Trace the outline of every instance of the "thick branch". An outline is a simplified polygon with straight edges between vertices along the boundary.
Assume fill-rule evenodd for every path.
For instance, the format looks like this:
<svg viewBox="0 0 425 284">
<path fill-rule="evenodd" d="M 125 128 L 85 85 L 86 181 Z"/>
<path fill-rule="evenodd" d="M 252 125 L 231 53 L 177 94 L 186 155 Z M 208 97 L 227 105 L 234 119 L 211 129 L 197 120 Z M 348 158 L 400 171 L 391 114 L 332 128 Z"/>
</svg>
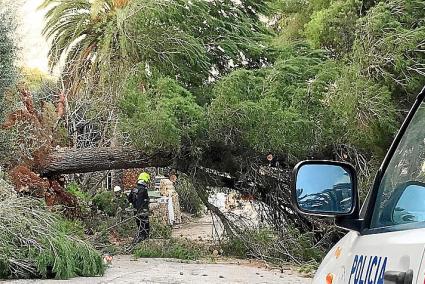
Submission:
<svg viewBox="0 0 425 284">
<path fill-rule="evenodd" d="M 103 148 L 69 149 L 54 152 L 50 154 L 42 161 L 34 167 L 34 170 L 44 176 L 49 176 L 63 174 L 81 173 L 119 169 L 151 167 L 161 167 L 170 165 L 172 161 L 170 154 L 158 153 L 151 155 L 130 148 L 106 147 Z"/>
</svg>

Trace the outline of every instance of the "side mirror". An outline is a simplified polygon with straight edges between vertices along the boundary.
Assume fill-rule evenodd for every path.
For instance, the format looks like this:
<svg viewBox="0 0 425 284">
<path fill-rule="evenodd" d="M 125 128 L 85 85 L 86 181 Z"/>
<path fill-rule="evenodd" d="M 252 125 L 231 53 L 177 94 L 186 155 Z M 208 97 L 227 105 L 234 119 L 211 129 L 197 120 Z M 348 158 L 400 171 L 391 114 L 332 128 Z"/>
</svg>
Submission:
<svg viewBox="0 0 425 284">
<path fill-rule="evenodd" d="M 292 194 L 294 205 L 300 212 L 311 215 L 326 216 L 351 216 L 358 219 L 359 203 L 357 188 L 357 179 L 356 172 L 353 166 L 347 163 L 327 161 L 302 161 L 294 169 L 294 173 L 292 189 Z"/>
</svg>

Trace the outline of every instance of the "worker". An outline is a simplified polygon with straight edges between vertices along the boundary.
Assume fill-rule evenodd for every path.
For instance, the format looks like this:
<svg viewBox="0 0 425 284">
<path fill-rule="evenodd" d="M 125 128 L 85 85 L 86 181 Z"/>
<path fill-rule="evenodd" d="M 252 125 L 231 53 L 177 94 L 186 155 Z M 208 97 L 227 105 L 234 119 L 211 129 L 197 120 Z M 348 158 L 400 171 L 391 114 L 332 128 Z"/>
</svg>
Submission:
<svg viewBox="0 0 425 284">
<path fill-rule="evenodd" d="M 175 169 L 172 169 L 169 173 L 169 179 L 173 184 L 175 187 L 177 184 L 177 179 L 178 181 L 177 172 Z"/>
<path fill-rule="evenodd" d="M 128 206 L 127 198 L 126 197 L 121 187 L 117 185 L 113 189 L 114 194 L 113 201 L 114 205 L 116 209 L 116 217 L 121 221 L 123 221 L 124 217 L 125 217 L 123 213 L 125 212 L 125 210 Z"/>
<path fill-rule="evenodd" d="M 131 191 L 128 197 L 129 202 L 133 205 L 136 224 L 137 226 L 137 232 L 133 242 L 138 243 L 148 238 L 150 229 L 149 218 L 149 206 L 148 185 L 150 181 L 150 176 L 147 172 L 143 172 L 139 175 L 136 187 Z"/>
<path fill-rule="evenodd" d="M 279 163 L 277 159 L 272 152 L 269 152 L 266 157 L 268 164 L 269 167 L 277 168 L 279 167 Z"/>
</svg>

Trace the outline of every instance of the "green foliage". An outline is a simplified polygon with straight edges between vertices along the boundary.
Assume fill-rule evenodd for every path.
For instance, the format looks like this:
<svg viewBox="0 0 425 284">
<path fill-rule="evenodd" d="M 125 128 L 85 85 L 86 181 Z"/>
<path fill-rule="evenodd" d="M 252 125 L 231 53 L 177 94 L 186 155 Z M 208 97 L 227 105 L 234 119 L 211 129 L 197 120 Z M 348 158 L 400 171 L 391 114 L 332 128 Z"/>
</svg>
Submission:
<svg viewBox="0 0 425 284">
<path fill-rule="evenodd" d="M 56 89 L 54 77 L 36 68 L 22 67 L 18 69 L 21 76 L 19 83 L 23 85 L 31 91 L 33 95 L 36 102 L 39 103 L 40 99 L 39 97 L 43 97 L 43 99 L 46 99 L 46 96 L 49 97 L 51 96 L 50 92 Z"/>
<path fill-rule="evenodd" d="M 326 110 L 328 106 L 322 102 L 328 89 L 339 74 L 336 63 L 327 59 L 322 52 L 312 49 L 305 45 L 294 45 L 281 49 L 278 59 L 273 66 L 255 70 L 239 70 L 232 72 L 214 85 L 210 104 L 203 107 L 197 104 L 195 98 L 175 81 L 167 78 L 154 79 L 150 81 L 143 74 L 131 79 L 121 105 L 123 116 L 122 124 L 124 132 L 128 133 L 132 142 L 140 148 L 149 151 L 159 150 L 175 152 L 187 145 L 204 145 L 208 143 L 223 143 L 231 147 L 245 147 L 263 153 L 271 150 L 280 153 L 288 152 L 295 156 L 304 156 L 316 149 L 320 149 L 323 141 L 331 140 L 328 136 L 329 122 L 331 118 Z"/>
<path fill-rule="evenodd" d="M 78 276 L 95 276 L 103 274 L 104 270 L 104 266 L 102 258 L 95 250 L 85 243 L 80 241 L 72 240 L 65 236 L 66 235 L 59 235 L 47 240 L 45 245 L 50 246 L 50 250 L 45 250 L 40 252 L 36 250 L 30 250 L 30 257 L 35 259 L 37 266 L 38 273 L 44 278 L 53 275 L 58 279 L 67 279 Z"/>
<path fill-rule="evenodd" d="M 273 245 L 277 239 L 277 235 L 273 231 L 266 229 L 248 229 L 248 230 L 241 232 L 239 236 L 234 236 L 230 237 L 227 241 L 223 243 L 221 247 L 225 255 L 237 257 L 241 258 L 256 257 L 259 250 L 265 256 L 271 256 L 268 250 L 273 250 Z"/>
<path fill-rule="evenodd" d="M 259 229 L 248 229 L 239 233 L 238 236 L 232 236 L 225 242 L 221 246 L 225 255 L 241 258 L 261 258 L 276 263 L 295 261 L 301 263 L 307 263 L 318 265 L 324 256 L 325 252 L 323 247 L 315 245 L 314 233 L 300 233 L 300 231 L 291 227 L 287 227 L 284 232 L 276 232 L 267 228 Z"/>
<path fill-rule="evenodd" d="M 126 244 L 131 241 L 137 230 L 132 211 L 124 211 L 114 216 L 109 216 L 105 214 L 94 214 L 83 219 L 84 227 L 91 231 L 92 234 L 91 241 L 96 244 L 96 248 L 103 253 L 114 254 L 125 254 Z"/>
<path fill-rule="evenodd" d="M 267 13 L 267 1 L 242 1 L 238 4 L 231 0 L 221 1 L 216 0 L 210 1 L 195 0 L 197 1 L 179 0 L 175 1 L 134 1 L 135 9 L 143 9 L 144 13 L 140 13 L 136 15 L 130 25 L 130 30 L 136 32 L 135 36 L 140 56 L 141 62 L 147 62 L 153 70 L 157 70 L 163 75 L 176 78 L 185 85 L 199 85 L 206 81 L 211 74 L 210 69 L 214 68 L 220 73 L 230 70 L 228 61 L 233 60 L 234 65 L 243 64 L 242 52 L 249 61 L 245 64 L 256 64 L 264 56 L 265 48 L 261 43 L 266 39 L 269 33 L 263 26 L 259 20 L 259 16 L 256 12 Z M 154 34 L 156 37 L 146 37 L 145 34 Z M 156 41 L 146 42 L 151 38 Z"/>
<path fill-rule="evenodd" d="M 425 84 L 423 73 L 424 58 L 423 54 L 424 22 L 424 2 L 419 0 L 362 1 L 352 0 L 338 0 L 334 1 L 324 0 L 305 1 L 301 0 L 276 0 L 274 1 L 275 11 L 283 17 L 280 24 L 282 28 L 281 37 L 291 40 L 306 38 L 316 48 L 325 48 L 330 51 L 332 55 L 342 59 L 347 66 L 359 65 L 363 75 L 374 80 L 379 84 L 387 86 L 397 100 L 404 99 L 403 95 L 415 96 Z M 278 40 L 277 44 L 282 44 L 282 40 Z"/>
<path fill-rule="evenodd" d="M 79 184 L 74 181 L 68 184 L 67 183 L 65 190 L 77 198 L 78 202 L 79 208 L 83 214 L 87 214 L 91 211 L 92 199 L 91 195 L 86 191 L 81 189 L 79 185 Z"/>
<path fill-rule="evenodd" d="M 325 48 L 329 50 L 337 56 L 341 57 L 351 50 L 355 35 L 352 31 L 355 29 L 356 21 L 358 19 L 361 2 L 356 0 L 347 0 L 343 1 L 335 1 L 327 8 L 314 12 L 310 21 L 306 24 L 305 29 L 306 38 L 310 41 L 315 48 Z"/>
<path fill-rule="evenodd" d="M 12 134 L 8 131 L 7 131 L 0 129 L 0 164 L 2 165 L 12 158 L 10 156 L 11 150 L 14 150 L 13 144 L 11 140 Z M 0 104 L 1 106 L 1 101 Z"/>
<path fill-rule="evenodd" d="M 304 30 L 306 25 L 310 20 L 313 13 L 317 12 L 323 9 L 327 9 L 330 5 L 332 1 L 328 0 L 312 0 L 308 1 L 304 0 L 274 0 L 271 4 L 274 12 L 279 16 L 280 20 L 277 25 L 277 29 L 281 32 L 277 38 L 276 42 L 280 44 L 286 44 L 289 42 L 297 41 L 304 38 L 305 34 Z"/>
<path fill-rule="evenodd" d="M 17 72 L 15 64 L 17 48 L 13 37 L 15 30 L 15 26 L 13 18 L 14 14 L 10 4 L 3 3 L 3 1 L 0 1 L 1 8 L 0 11 L 0 126 L 3 122 L 4 116 L 10 107 L 6 103 L 4 99 L 7 90 L 13 86 L 16 80 Z M 11 134 L 0 128 L 0 165 L 6 162 L 10 154 L 13 144 L 11 141 Z"/>
<path fill-rule="evenodd" d="M 124 7 L 115 5 L 114 1 L 108 1 L 104 0 L 96 1 L 79 0 L 70 2 L 66 1 L 50 0 L 45 0 L 40 8 L 49 8 L 46 16 L 47 22 L 43 31 L 45 36 L 51 39 L 53 44 L 49 52 L 50 64 L 52 67 L 59 63 L 61 57 L 68 50 L 66 62 L 70 64 L 76 64 L 76 68 L 83 68 L 83 64 L 87 61 L 93 59 L 92 64 L 97 67 L 101 65 L 110 67 L 116 56 L 122 56 L 128 59 L 128 55 L 131 51 L 131 44 L 124 32 L 126 32 L 124 27 L 125 19 Z"/>
<path fill-rule="evenodd" d="M 259 20 L 257 12 L 267 13 L 267 1 L 243 1 L 238 4 L 231 0 L 222 1 L 182 0 L 172 1 L 162 0 L 110 1 L 102 0 L 96 1 L 82 0 L 67 2 L 56 0 L 45 0 L 42 7 L 49 8 L 44 34 L 52 40 L 52 47 L 49 53 L 51 66 L 58 64 L 61 56 L 66 54 L 67 70 L 70 74 L 70 79 L 77 83 L 81 83 L 79 78 L 83 70 L 92 75 L 99 74 L 100 81 L 106 83 L 119 83 L 121 76 L 131 69 L 133 65 L 138 63 L 151 72 L 158 72 L 162 75 L 176 78 L 187 86 L 194 85 L 198 86 L 209 79 L 213 67 L 221 73 L 230 70 L 228 62 L 231 58 L 235 64 L 258 64 L 264 56 L 265 49 L 261 42 L 270 34 Z M 111 77 L 111 70 L 115 71 Z"/>
<path fill-rule="evenodd" d="M 79 199 L 79 200 L 88 202 L 90 199 L 90 195 L 86 192 L 80 189 L 80 187 L 76 182 L 72 182 L 66 185 L 66 191 L 70 193 Z"/>
<path fill-rule="evenodd" d="M 322 100 L 334 78 L 331 74 L 339 74 L 334 71 L 334 64 L 326 59 L 323 54 L 303 45 L 297 45 L 283 49 L 279 58 L 272 67 L 256 71 L 240 70 L 234 72 L 219 82 L 214 89 L 215 97 L 208 110 L 209 127 L 208 132 L 212 141 L 223 141 L 233 147 L 245 146 L 257 152 L 264 153 L 268 151 L 279 153 L 287 153 L 301 157 L 307 155 L 313 149 L 321 149 L 325 133 L 323 129 L 328 121 L 328 115 Z"/>
<path fill-rule="evenodd" d="M 118 202 L 115 198 L 114 193 L 110 191 L 103 191 L 98 193 L 92 198 L 93 205 L 95 205 L 98 209 L 99 210 L 103 212 L 109 216 L 115 216 L 117 213 L 119 206 Z"/>
<path fill-rule="evenodd" d="M 366 150 L 370 150 L 381 155 L 385 153 L 386 146 L 390 142 L 388 138 L 396 131 L 395 112 L 394 106 L 391 100 L 391 94 L 387 87 L 378 84 L 364 76 L 360 75 L 356 69 L 348 69 L 336 80 L 335 84 L 336 88 L 330 90 L 328 96 L 330 109 L 334 114 L 336 120 L 334 130 L 335 136 L 340 137 L 339 144 L 348 141 L 359 149 Z"/>
<path fill-rule="evenodd" d="M 247 244 L 243 239 L 233 236 L 221 244 L 221 249 L 222 249 L 225 256 L 234 257 L 242 259 L 248 258 L 249 256 L 249 248 Z"/>
<path fill-rule="evenodd" d="M 390 91 L 385 87 L 364 76 L 354 67 L 346 67 L 341 62 L 327 58 L 325 52 L 313 49 L 303 43 L 280 48 L 278 57 L 273 66 L 254 70 L 239 69 L 224 77 L 213 86 L 210 105 L 198 106 L 194 97 L 174 80 L 163 78 L 157 79 L 148 85 L 146 77 L 140 76 L 132 80 L 121 104 L 121 108 L 124 115 L 123 128 L 139 148 L 152 151 L 159 150 L 175 152 L 188 145 L 198 145 L 202 147 L 222 143 L 231 149 L 241 148 L 260 153 L 271 151 L 276 153 L 289 154 L 295 160 L 324 151 L 336 143 L 353 145 L 362 150 L 381 154 L 388 142 L 387 138 L 395 131 L 395 113 Z M 143 91 L 139 90 L 142 83 Z"/>
<path fill-rule="evenodd" d="M 203 257 L 207 254 L 207 250 L 203 246 L 187 240 L 179 239 L 168 239 L 166 240 L 147 240 L 139 244 L 134 250 L 134 256 L 141 258 L 171 258 L 185 260 L 196 260 Z"/>
<path fill-rule="evenodd" d="M 102 275 L 105 269 L 102 258 L 98 252 L 89 244 L 74 236 L 67 235 L 72 232 L 81 232 L 77 225 L 62 220 L 45 209 L 40 202 L 32 199 L 7 196 L 1 195 L 0 200 L 0 213 L 2 220 L 0 224 L 0 266 L 3 268 L 0 273 L 2 278 L 54 277 L 58 279 L 65 279 L 77 276 L 95 276 Z"/>
<path fill-rule="evenodd" d="M 172 234 L 172 227 L 167 224 L 165 224 L 158 219 L 158 218 L 150 216 L 150 222 L 149 220 L 150 226 L 150 230 L 149 237 L 152 239 L 170 239 Z"/>
<path fill-rule="evenodd" d="M 299 272 L 303 275 L 307 277 L 314 277 L 314 275 L 318 268 L 320 263 L 315 260 L 311 260 L 302 264 L 298 269 Z"/>
<path fill-rule="evenodd" d="M 423 67 L 425 63 L 425 58 L 424 54 L 425 48 L 423 41 L 425 37 L 425 5 L 424 1 L 416 0 L 409 0 L 405 1 L 397 0 L 381 1 L 369 10 L 366 15 L 358 21 L 358 27 L 355 33 L 356 37 L 354 44 L 353 60 L 360 65 L 363 73 L 368 76 L 387 86 L 400 97 L 397 93 L 407 94 L 411 96 L 411 101 L 425 84 L 425 79 L 423 71 Z"/>
<path fill-rule="evenodd" d="M 65 219 L 58 219 L 56 224 L 56 228 L 57 230 L 65 235 L 83 238 L 85 234 L 84 233 L 84 225 L 82 221 Z"/>
<path fill-rule="evenodd" d="M 124 116 L 122 124 L 124 132 L 129 133 L 131 139 L 134 144 L 140 148 L 149 151 L 161 150 L 166 151 L 174 151 L 180 148 L 183 142 L 188 142 L 198 135 L 202 125 L 204 114 L 202 108 L 196 103 L 193 95 L 175 81 L 168 78 L 162 78 L 154 79 L 152 84 L 147 84 L 140 76 L 132 79 L 125 95 L 121 101 L 121 110 Z"/>
<path fill-rule="evenodd" d="M 179 202 L 182 210 L 188 213 L 193 214 L 196 216 L 200 216 L 204 208 L 204 205 L 197 192 L 196 189 L 187 176 L 180 175 L 177 184 L 175 188 L 179 196 Z"/>
<path fill-rule="evenodd" d="M 304 261 L 314 260 L 318 263 L 320 263 L 325 255 L 325 251 L 324 248 L 316 245 L 316 241 L 314 239 L 314 232 L 302 233 L 296 228 L 288 228 L 284 235 L 289 236 L 292 240 L 290 245 L 288 245 L 289 251 L 289 255 L 295 256 L 295 257 Z"/>
</svg>

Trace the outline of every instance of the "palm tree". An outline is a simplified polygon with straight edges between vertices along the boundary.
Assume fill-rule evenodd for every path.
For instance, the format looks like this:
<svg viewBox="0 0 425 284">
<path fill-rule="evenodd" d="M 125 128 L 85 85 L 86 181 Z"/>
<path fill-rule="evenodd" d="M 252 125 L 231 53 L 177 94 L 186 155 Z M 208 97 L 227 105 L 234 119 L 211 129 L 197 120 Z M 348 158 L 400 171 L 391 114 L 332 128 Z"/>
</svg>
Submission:
<svg viewBox="0 0 425 284">
<path fill-rule="evenodd" d="M 229 63 L 230 59 L 236 64 L 263 64 L 262 53 L 266 48 L 262 43 L 266 33 L 255 12 L 252 16 L 252 9 L 260 11 L 267 1 L 263 0 L 254 5 L 254 0 L 244 0 L 246 7 L 231 0 L 214 0 L 208 1 L 198 0 L 45 0 L 41 7 L 49 8 L 44 34 L 52 40 L 52 47 L 49 53 L 50 67 L 57 66 L 63 59 L 65 63 L 64 77 L 70 78 L 74 86 L 84 78 L 93 77 L 96 83 L 110 74 L 115 77 L 124 73 L 132 64 L 139 63 L 142 68 L 147 66 L 164 76 L 174 77 L 187 85 L 200 85 L 207 80 L 213 67 L 224 74 L 231 69 Z"/>
<path fill-rule="evenodd" d="M 108 71 L 110 66 L 118 67 L 115 65 L 128 62 L 131 47 L 128 38 L 125 34 L 124 26 L 129 0 L 45 0 L 40 7 L 49 9 L 46 15 L 47 22 L 42 33 L 51 40 L 51 48 L 49 52 L 49 64 L 51 68 L 65 63 L 63 73 L 69 84 L 72 84 L 74 91 L 78 87 L 82 79 L 91 75 L 99 78 L 106 74 L 98 71 Z"/>
</svg>

